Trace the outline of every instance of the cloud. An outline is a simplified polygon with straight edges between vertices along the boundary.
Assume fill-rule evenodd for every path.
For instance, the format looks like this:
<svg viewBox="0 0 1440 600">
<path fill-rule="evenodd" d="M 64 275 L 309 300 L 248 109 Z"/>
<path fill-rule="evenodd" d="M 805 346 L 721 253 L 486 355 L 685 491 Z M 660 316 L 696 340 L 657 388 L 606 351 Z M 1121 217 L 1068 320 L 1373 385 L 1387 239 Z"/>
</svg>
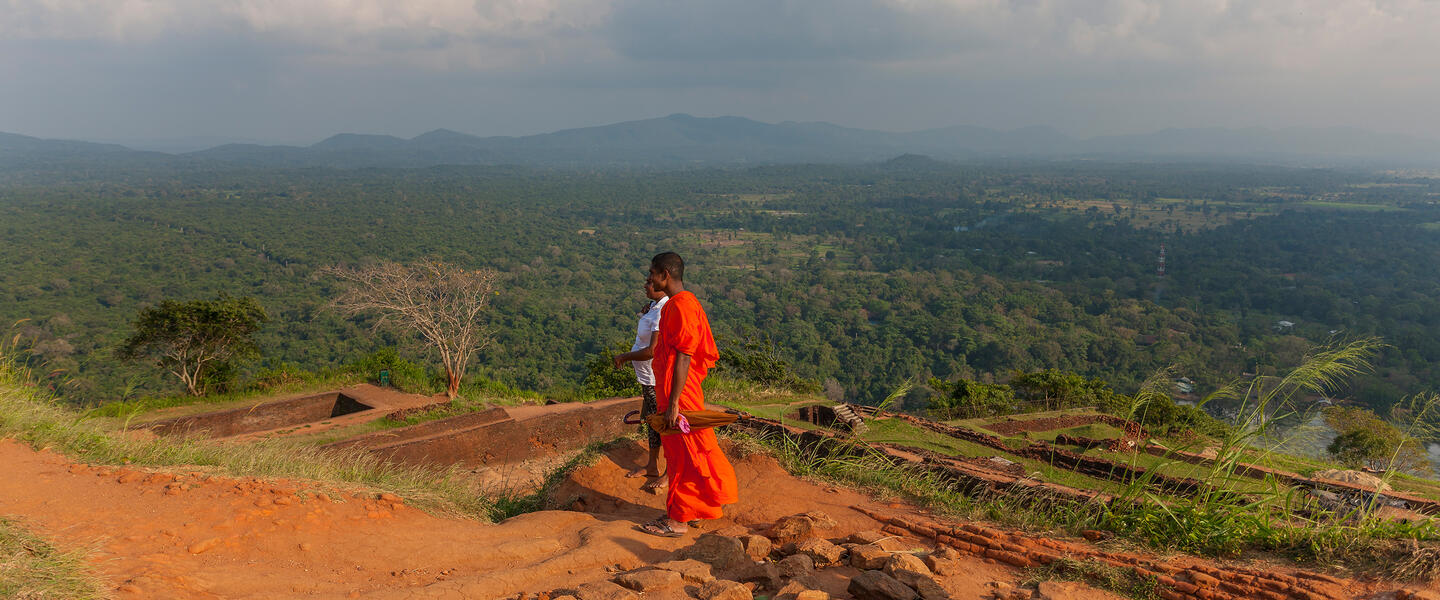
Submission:
<svg viewBox="0 0 1440 600">
<path fill-rule="evenodd" d="M 123 48 L 162 44 L 176 37 L 210 33 L 226 37 L 248 37 L 258 44 L 278 41 L 291 48 L 305 48 L 305 57 L 327 64 L 363 66 L 402 64 L 440 70 L 501 68 L 545 63 L 552 55 L 572 52 L 609 12 L 601 0 L 412 0 L 404 2 L 381 0 L 240 0 L 229 2 L 196 2 L 192 0 L 10 0 L 0 12 L 0 36 L 13 40 L 69 40 L 107 43 Z"/>
<path fill-rule="evenodd" d="M 184 112 L 192 123 L 244 123 L 289 132 L 302 120 L 309 129 L 391 130 L 421 126 L 422 116 L 396 117 L 398 107 L 421 105 L 430 126 L 467 127 L 454 121 L 487 105 L 514 115 L 474 117 L 474 131 L 497 125 L 512 133 L 678 112 L 742 115 L 768 119 L 834 119 L 850 125 L 897 129 L 961 123 L 1009 126 L 1052 124 L 1088 133 L 1199 125 L 1348 125 L 1440 135 L 1431 105 L 1440 92 L 1440 2 L 1426 0 L 796 0 L 183 0 L 0 0 L 0 73 L 16 92 L 0 96 L 0 131 L 49 123 L 75 128 L 104 119 L 139 127 Z"/>
</svg>

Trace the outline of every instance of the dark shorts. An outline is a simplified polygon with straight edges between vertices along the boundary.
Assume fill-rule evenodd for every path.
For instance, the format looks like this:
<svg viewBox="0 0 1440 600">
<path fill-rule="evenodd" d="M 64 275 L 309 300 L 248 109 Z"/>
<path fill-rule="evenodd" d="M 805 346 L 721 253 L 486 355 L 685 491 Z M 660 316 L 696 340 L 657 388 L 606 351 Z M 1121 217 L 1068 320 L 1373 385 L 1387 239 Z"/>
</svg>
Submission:
<svg viewBox="0 0 1440 600">
<path fill-rule="evenodd" d="M 648 447 L 652 449 L 661 448 L 661 442 L 659 434 L 643 422 L 646 417 L 657 412 L 657 400 L 655 386 L 641 384 L 642 399 L 641 417 L 642 421 L 641 430 L 647 435 Z"/>
</svg>

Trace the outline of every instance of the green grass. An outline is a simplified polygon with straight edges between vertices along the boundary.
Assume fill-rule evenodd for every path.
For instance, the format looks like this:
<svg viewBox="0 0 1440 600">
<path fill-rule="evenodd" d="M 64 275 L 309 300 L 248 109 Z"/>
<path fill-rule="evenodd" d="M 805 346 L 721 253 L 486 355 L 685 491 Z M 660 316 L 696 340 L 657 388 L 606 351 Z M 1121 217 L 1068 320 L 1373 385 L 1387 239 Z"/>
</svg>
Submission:
<svg viewBox="0 0 1440 600">
<path fill-rule="evenodd" d="M 14 520 L 0 516 L 0 597 L 21 600 L 78 600 L 101 599 L 110 597 L 100 580 L 90 573 L 85 563 L 86 552 L 62 551 L 27 530 Z"/>
<path fill-rule="evenodd" d="M 1023 413 L 1001 416 L 990 416 L 944 421 L 947 424 L 982 430 L 986 429 L 986 425 L 1002 423 L 1011 419 L 1020 420 L 1028 420 L 1063 416 L 1086 415 L 1096 415 L 1101 413 L 1093 407 L 1080 407 L 1073 408 Z M 1032 432 L 1031 436 L 1035 436 L 1039 432 Z"/>
<path fill-rule="evenodd" d="M 873 453 L 841 458 L 820 456 L 815 450 L 799 446 L 796 440 L 778 436 L 753 437 L 732 433 L 738 448 L 750 447 L 772 454 L 790 473 L 866 490 L 884 500 L 903 499 L 946 518 L 987 520 L 1035 533 L 1076 535 L 1085 529 L 1104 529 L 1116 533 L 1120 539 L 1163 550 L 1222 557 L 1257 551 L 1308 565 L 1407 579 L 1430 579 L 1440 573 L 1440 549 L 1433 542 L 1440 538 L 1440 531 L 1432 521 L 1416 523 L 1351 519 L 1344 515 L 1319 516 L 1311 521 L 1272 511 L 1273 505 L 1257 506 L 1219 502 L 1217 497 L 1196 503 L 1165 499 L 1132 487 L 1128 497 L 1139 500 L 1138 504 L 1074 504 L 1039 495 L 1029 496 L 988 492 L 967 494 L 954 483 L 915 465 L 896 465 Z M 1140 598 L 1149 597 L 1147 583 L 1080 569 L 1067 573 L 1044 572 L 1046 577 L 1102 576 L 1115 591 Z"/>
<path fill-rule="evenodd" d="M 337 375 L 320 379 L 287 383 L 264 389 L 249 388 L 227 393 L 202 396 L 178 395 L 143 397 L 131 400 L 110 402 L 89 410 L 86 414 L 93 417 L 111 417 L 121 421 L 142 422 L 158 411 L 172 409 L 166 416 L 182 416 L 225 409 L 254 403 L 265 400 L 316 393 L 363 383 L 365 378 L 354 375 Z"/>
<path fill-rule="evenodd" d="M 440 470 L 389 464 L 361 451 L 334 452 L 289 440 L 266 440 L 250 444 L 223 444 L 200 439 L 148 438 L 128 434 L 106 420 L 87 419 L 48 396 L 33 384 L 33 375 L 15 365 L 0 352 L 0 436 L 15 438 L 36 448 L 51 448 L 81 462 L 140 467 L 197 467 L 228 475 L 312 480 L 320 488 L 394 492 L 411 504 L 434 513 L 483 519 L 490 518 L 496 510 L 497 500 L 484 494 L 457 468 Z"/>
<path fill-rule="evenodd" d="M 1070 530 L 1077 524 L 1087 528 L 1092 522 L 1078 506 L 1047 503 L 1045 509 L 1029 509 L 1039 499 L 995 494 L 977 496 L 969 495 L 957 488 L 954 482 L 922 468 L 894 464 L 875 453 L 846 458 L 822 457 L 812 449 L 802 447 L 792 438 L 776 436 L 753 437 L 745 434 L 728 434 L 740 453 L 763 452 L 774 457 L 793 475 L 811 477 L 862 490 L 884 499 L 902 499 L 941 515 L 961 519 L 986 519 L 1033 531 Z"/>
<path fill-rule="evenodd" d="M 1093 423 L 1090 424 L 1067 428 L 1051 430 L 1042 432 L 1030 432 L 1030 438 L 1052 442 L 1061 434 L 1096 439 L 1116 439 L 1122 436 L 1123 432 L 1119 429 L 1104 423 Z"/>
<path fill-rule="evenodd" d="M 718 375 L 705 378 L 704 391 L 707 404 L 715 404 L 747 410 L 751 407 L 771 405 L 794 405 L 796 410 L 801 404 L 819 404 L 828 402 L 823 396 L 799 393 L 787 389 L 770 387 L 746 380 Z"/>
<path fill-rule="evenodd" d="M 929 450 L 955 456 L 982 458 L 999 456 L 1021 464 L 1028 473 L 1038 473 L 1041 480 L 1080 489 L 1095 490 L 1117 495 L 1125 491 L 1125 485 L 1084 475 L 1067 469 L 1055 467 L 1048 463 L 1005 453 L 992 448 L 918 427 L 897 419 L 883 419 L 869 422 L 871 431 L 861 437 L 866 441 L 892 444 Z M 1017 444 L 1028 442 L 1016 439 Z"/>
<path fill-rule="evenodd" d="M 941 433 L 921 428 L 897 419 L 881 419 L 868 421 L 869 431 L 861 436 L 864 441 L 893 444 L 929 450 L 954 456 L 977 457 L 990 457 L 1001 453 L 996 450 L 971 442 L 954 438 Z"/>
<path fill-rule="evenodd" d="M 1212 470 L 1209 466 L 1192 464 L 1175 459 L 1156 456 L 1143 452 L 1135 452 L 1115 453 L 1095 448 L 1086 451 L 1084 454 L 1146 469 L 1162 475 L 1180 478 L 1204 480 L 1211 474 Z M 1242 493 L 1267 493 L 1273 490 L 1273 486 L 1261 480 L 1236 475 L 1223 478 L 1224 486 L 1229 490 Z"/>
</svg>

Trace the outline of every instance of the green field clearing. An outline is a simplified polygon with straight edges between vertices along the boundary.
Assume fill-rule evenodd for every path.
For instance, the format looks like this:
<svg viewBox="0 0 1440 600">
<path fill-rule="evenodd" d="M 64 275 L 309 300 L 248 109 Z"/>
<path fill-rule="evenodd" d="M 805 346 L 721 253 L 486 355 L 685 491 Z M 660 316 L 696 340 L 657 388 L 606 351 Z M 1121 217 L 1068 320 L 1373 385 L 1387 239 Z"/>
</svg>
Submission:
<svg viewBox="0 0 1440 600">
<path fill-rule="evenodd" d="M 1311 207 L 1332 209 L 1374 212 L 1401 211 L 1406 209 L 1397 206 L 1376 204 L 1367 204 L 1336 201 L 1312 200 L 1300 203 L 1301 205 Z"/>
<path fill-rule="evenodd" d="M 1030 439 L 1043 440 L 1052 443 L 1060 434 L 1097 439 L 1115 439 L 1121 437 L 1123 432 L 1116 427 L 1103 423 L 1090 424 L 1041 432 L 1030 432 Z"/>
<path fill-rule="evenodd" d="M 871 431 L 861 437 L 866 441 L 919 448 L 955 456 L 978 458 L 998 456 L 1021 464 L 1028 473 L 1038 473 L 1041 480 L 1080 489 L 1099 491 L 1117 495 L 1126 492 L 1126 486 L 1115 482 L 1091 477 L 1066 469 L 1056 467 L 1041 461 L 1019 457 L 970 442 L 953 438 L 940 433 L 920 428 L 905 422 L 893 419 L 869 421 Z"/>
<path fill-rule="evenodd" d="M 992 416 L 942 421 L 946 424 L 974 429 L 985 429 L 986 425 L 1002 423 L 1012 420 L 1021 421 L 1062 416 L 1079 415 L 1096 415 L 1101 413 L 1093 407 L 1079 407 L 1067 409 L 1016 414 L 999 417 Z"/>
</svg>

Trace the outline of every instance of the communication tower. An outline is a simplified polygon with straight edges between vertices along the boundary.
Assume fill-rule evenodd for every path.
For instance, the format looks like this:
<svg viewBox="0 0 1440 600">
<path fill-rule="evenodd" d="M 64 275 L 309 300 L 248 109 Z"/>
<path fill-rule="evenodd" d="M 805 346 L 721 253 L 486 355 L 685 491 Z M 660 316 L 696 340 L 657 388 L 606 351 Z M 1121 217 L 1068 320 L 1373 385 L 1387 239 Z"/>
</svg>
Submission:
<svg viewBox="0 0 1440 600">
<path fill-rule="evenodd" d="M 1157 263 L 1157 276 L 1162 278 L 1165 276 L 1166 262 L 1166 251 L 1163 242 L 1160 247 Z"/>
</svg>

